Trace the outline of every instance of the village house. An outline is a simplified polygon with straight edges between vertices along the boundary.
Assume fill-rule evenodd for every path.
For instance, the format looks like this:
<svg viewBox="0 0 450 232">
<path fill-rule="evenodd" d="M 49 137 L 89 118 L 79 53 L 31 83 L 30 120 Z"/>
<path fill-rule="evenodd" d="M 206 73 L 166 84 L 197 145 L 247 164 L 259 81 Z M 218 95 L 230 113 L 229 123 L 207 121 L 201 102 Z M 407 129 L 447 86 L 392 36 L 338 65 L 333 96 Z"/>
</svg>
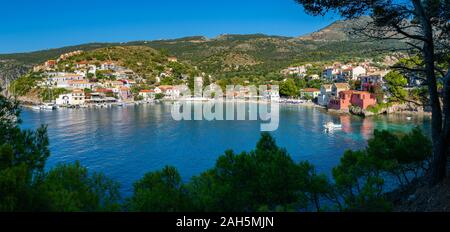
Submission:
<svg viewBox="0 0 450 232">
<path fill-rule="evenodd" d="M 118 80 L 120 81 L 124 84 L 123 85 L 130 88 L 136 85 L 136 81 L 128 79 L 121 79 L 123 80 Z"/>
<path fill-rule="evenodd" d="M 108 97 L 106 94 L 98 92 L 92 92 L 94 93 L 87 94 L 86 97 L 86 103 L 97 104 L 112 103 L 117 102 L 117 99 L 113 97 Z"/>
<path fill-rule="evenodd" d="M 366 73 L 366 69 L 360 66 L 356 66 L 358 67 L 352 68 L 351 77 L 352 80 L 356 80 L 359 76 L 367 74 Z"/>
<path fill-rule="evenodd" d="M 366 73 L 366 69 L 360 66 L 354 67 L 353 67 L 350 65 L 346 65 L 342 67 L 342 77 L 346 80 L 357 80 L 359 76 L 367 74 Z"/>
<path fill-rule="evenodd" d="M 369 106 L 376 105 L 377 103 L 376 97 L 372 94 L 368 92 L 364 91 L 360 91 L 346 90 L 347 91 L 343 91 L 339 92 L 339 96 L 337 97 L 333 97 L 330 101 L 328 105 L 328 109 L 339 110 L 344 111 L 348 111 L 350 106 L 357 106 L 362 109 L 364 110 L 368 108 Z"/>
<path fill-rule="evenodd" d="M 168 61 L 171 62 L 178 62 L 177 57 L 168 57 Z"/>
<path fill-rule="evenodd" d="M 84 80 L 84 76 L 82 75 L 77 74 L 73 73 L 49 73 L 44 84 L 49 86 L 53 86 L 59 88 L 71 88 L 70 83 L 70 81 L 79 81 Z"/>
<path fill-rule="evenodd" d="M 154 90 L 155 94 L 162 94 L 162 90 L 158 87 L 155 87 Z"/>
<path fill-rule="evenodd" d="M 93 74 L 95 75 L 97 71 L 97 66 L 95 65 L 88 65 L 87 69 L 89 74 Z"/>
<path fill-rule="evenodd" d="M 350 90 L 350 85 L 347 83 L 334 83 L 332 86 L 332 96 L 337 97 L 341 91 L 345 91 Z"/>
<path fill-rule="evenodd" d="M 136 75 L 133 70 L 127 69 L 122 69 L 120 70 L 119 70 L 113 73 L 114 76 L 119 79 L 126 79 L 135 78 L 136 76 Z"/>
<path fill-rule="evenodd" d="M 75 89 L 71 92 L 73 93 L 64 94 L 60 95 L 56 100 L 56 104 L 58 105 L 65 106 L 74 106 L 81 105 L 85 104 L 85 94 L 83 90 L 81 89 Z"/>
<path fill-rule="evenodd" d="M 282 74 L 285 75 L 291 75 L 304 76 L 306 74 L 307 70 L 305 66 L 297 66 L 293 67 L 289 67 L 281 71 Z"/>
<path fill-rule="evenodd" d="M 334 85 L 329 84 L 325 84 L 321 86 L 320 93 L 318 97 L 318 104 L 322 106 L 327 106 L 329 102 L 330 98 L 332 94 L 332 86 Z"/>
<path fill-rule="evenodd" d="M 334 67 L 328 67 L 324 69 L 322 76 L 327 79 L 330 80 L 332 80 L 338 78 L 341 74 L 341 69 Z"/>
<path fill-rule="evenodd" d="M 382 86 L 384 85 L 384 80 L 382 76 L 380 75 L 372 75 L 368 76 L 361 76 L 359 79 L 361 83 L 361 90 L 364 91 L 368 91 L 373 87 L 377 85 Z"/>
<path fill-rule="evenodd" d="M 55 68 L 56 64 L 57 66 L 57 61 L 55 60 L 49 60 L 45 62 L 44 65 L 46 68 L 51 69 Z"/>
<path fill-rule="evenodd" d="M 75 68 L 77 69 L 86 68 L 88 66 L 88 62 L 86 61 L 82 61 L 75 63 Z"/>
<path fill-rule="evenodd" d="M 117 67 L 115 63 L 110 61 L 106 62 L 101 63 L 100 70 L 115 70 Z"/>
<path fill-rule="evenodd" d="M 167 85 L 163 85 L 156 88 L 155 89 L 155 93 L 159 94 L 158 93 L 158 92 L 163 94 L 168 98 L 174 99 L 179 97 L 180 96 L 180 92 L 179 89 L 174 87 L 174 86 Z"/>
<path fill-rule="evenodd" d="M 300 91 L 300 97 L 304 99 L 314 99 L 318 97 L 320 93 L 320 90 L 315 88 L 306 88 L 301 90 Z"/>
<path fill-rule="evenodd" d="M 132 93 L 130 88 L 124 86 L 119 88 L 119 95 L 120 99 L 124 100 L 128 100 L 132 98 Z"/>
<path fill-rule="evenodd" d="M 119 90 L 113 91 L 116 89 L 104 88 L 98 88 L 94 90 L 96 91 L 94 92 L 103 94 L 108 97 L 112 97 L 119 92 L 117 91 Z"/>
<path fill-rule="evenodd" d="M 70 81 L 69 82 L 69 87 L 73 89 L 92 89 L 95 84 L 93 83 L 91 83 L 87 80 L 72 80 Z"/>
<path fill-rule="evenodd" d="M 313 75 L 309 75 L 309 80 L 319 80 L 320 78 L 320 76 L 316 74 L 311 74 Z"/>
<path fill-rule="evenodd" d="M 119 88 L 125 85 L 124 84 L 122 81 L 108 81 L 110 80 L 103 82 L 103 84 L 101 84 L 105 87 L 110 88 Z"/>
<path fill-rule="evenodd" d="M 65 60 L 68 58 L 72 57 L 73 56 L 82 54 L 83 51 L 79 50 L 75 51 L 67 53 L 60 55 L 60 58 L 59 56 L 58 61 Z"/>
<path fill-rule="evenodd" d="M 143 98 L 143 100 L 149 101 L 150 100 L 154 100 L 155 98 L 155 91 L 153 90 L 142 90 L 139 92 L 139 96 Z"/>
</svg>

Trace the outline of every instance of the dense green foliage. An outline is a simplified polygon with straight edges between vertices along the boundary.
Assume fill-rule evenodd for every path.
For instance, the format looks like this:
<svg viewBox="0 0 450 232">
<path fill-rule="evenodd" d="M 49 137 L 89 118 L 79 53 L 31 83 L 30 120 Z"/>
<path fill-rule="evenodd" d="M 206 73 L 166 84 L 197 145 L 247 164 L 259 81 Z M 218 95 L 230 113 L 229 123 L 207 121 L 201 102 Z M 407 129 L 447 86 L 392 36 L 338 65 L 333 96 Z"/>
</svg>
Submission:
<svg viewBox="0 0 450 232">
<path fill-rule="evenodd" d="M 56 88 L 50 89 L 43 88 L 39 89 L 39 95 L 43 102 L 50 102 L 55 100 L 57 99 L 59 95 L 69 93 L 70 91 L 64 88 Z"/>
<path fill-rule="evenodd" d="M 59 69 L 69 71 L 73 68 L 76 62 L 85 61 L 91 64 L 100 65 L 101 62 L 109 61 L 113 61 L 120 65 L 130 69 L 140 76 L 146 78 L 153 78 L 160 74 L 160 72 L 171 71 L 175 79 L 181 79 L 181 74 L 188 74 L 193 75 L 197 73 L 193 67 L 183 63 L 177 62 L 169 62 L 166 54 L 146 46 L 112 46 L 110 47 L 102 48 L 84 52 L 80 55 L 74 56 L 58 64 Z M 99 79 L 102 79 L 103 74 L 99 70 Z"/>
<path fill-rule="evenodd" d="M 141 211 L 164 212 L 186 211 L 190 210 L 189 200 L 184 186 L 181 181 L 181 177 L 176 169 L 172 167 L 165 167 L 163 170 L 147 174 L 139 181 L 134 184 L 134 194 L 128 201 L 127 208 L 131 211 Z"/>
<path fill-rule="evenodd" d="M 20 111 L 18 103 L 0 95 L 0 211 L 107 211 L 119 209 L 117 202 L 119 198 L 117 184 L 100 174 L 89 174 L 86 169 L 77 165 L 60 165 L 47 172 L 44 171 L 46 161 L 50 154 L 48 147 L 49 143 L 45 126 L 34 131 L 30 130 L 23 130 L 19 129 L 20 119 Z"/>
<path fill-rule="evenodd" d="M 101 174 L 97 173 L 90 174 L 86 168 L 82 167 L 78 162 L 74 164 L 61 164 L 55 167 L 45 174 L 43 183 L 38 186 L 37 191 L 45 203 L 45 210 L 51 211 L 62 212 L 87 211 L 91 212 L 98 211 L 117 211 L 122 208 L 118 202 L 120 199 L 119 190 L 119 185 L 115 182 Z"/>
<path fill-rule="evenodd" d="M 390 71 L 384 78 L 386 82 L 387 91 L 390 93 L 390 99 L 388 99 L 392 102 L 403 102 L 407 97 L 407 92 L 405 89 L 408 83 L 407 79 L 401 73 L 393 71 Z"/>
<path fill-rule="evenodd" d="M 401 185 L 408 183 L 411 179 L 424 173 L 431 153 L 431 143 L 428 138 L 423 135 L 419 129 L 414 129 L 411 133 L 398 135 L 387 131 L 376 131 L 373 139 L 369 140 L 368 146 L 365 150 L 345 152 L 339 165 L 334 168 L 332 174 L 332 180 L 326 175 L 317 173 L 313 165 L 307 162 L 295 163 L 290 157 L 285 150 L 277 146 L 274 139 L 267 133 L 263 134 L 254 151 L 236 154 L 232 151 L 227 151 L 218 159 L 214 168 L 192 178 L 190 182 L 182 184 L 176 169 L 167 167 L 162 171 L 150 173 L 135 184 L 135 194 L 129 200 L 132 209 L 146 211 L 230 211 L 234 212 L 249 211 L 297 211 L 301 210 L 360 211 L 387 211 L 392 209 L 392 204 L 384 197 L 386 181 L 395 182 Z"/>
<path fill-rule="evenodd" d="M 298 97 L 300 93 L 300 91 L 293 79 L 287 79 L 286 81 L 281 83 L 279 89 L 280 87 L 280 96 L 291 97 Z"/>
<path fill-rule="evenodd" d="M 12 82 L 10 86 L 9 87 L 9 91 L 14 95 L 19 96 L 23 96 L 30 92 L 32 88 L 36 87 L 36 81 L 41 80 L 42 78 L 41 74 L 35 73 L 30 73 L 19 78 Z"/>
</svg>

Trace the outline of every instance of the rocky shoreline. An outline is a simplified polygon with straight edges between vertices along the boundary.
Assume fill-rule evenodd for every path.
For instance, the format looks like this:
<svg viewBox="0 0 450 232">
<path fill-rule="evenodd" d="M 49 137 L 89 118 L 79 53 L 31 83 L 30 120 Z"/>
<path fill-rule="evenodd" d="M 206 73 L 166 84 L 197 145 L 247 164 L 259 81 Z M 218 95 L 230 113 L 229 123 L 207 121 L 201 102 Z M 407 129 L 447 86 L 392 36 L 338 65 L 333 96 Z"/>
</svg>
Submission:
<svg viewBox="0 0 450 232">
<path fill-rule="evenodd" d="M 366 110 L 361 109 L 358 107 L 350 107 L 348 111 L 331 109 L 327 109 L 328 113 L 329 112 L 340 114 L 350 114 L 359 116 L 363 117 L 367 117 L 386 114 L 393 114 L 414 115 L 427 116 L 431 116 L 431 112 L 429 108 L 430 107 L 418 106 L 412 103 L 406 103 L 402 104 L 396 104 L 385 107 L 376 112 L 371 111 L 366 109 Z"/>
</svg>

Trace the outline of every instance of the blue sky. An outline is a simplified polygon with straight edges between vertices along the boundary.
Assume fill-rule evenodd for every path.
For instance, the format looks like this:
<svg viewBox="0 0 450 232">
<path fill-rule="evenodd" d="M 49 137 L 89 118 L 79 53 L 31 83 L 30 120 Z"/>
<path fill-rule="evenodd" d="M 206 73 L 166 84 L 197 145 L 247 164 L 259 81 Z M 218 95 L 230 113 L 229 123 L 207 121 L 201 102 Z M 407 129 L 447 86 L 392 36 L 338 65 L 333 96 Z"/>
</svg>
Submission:
<svg viewBox="0 0 450 232">
<path fill-rule="evenodd" d="M 335 21 L 337 17 L 330 15 L 323 17 L 313 17 L 305 14 L 301 6 L 297 5 L 293 0 L 227 0 L 223 1 L 205 0 L 190 0 L 141 1 L 135 0 L 120 1 L 90 0 L 67 0 L 63 1 L 47 0 L 16 0 L 1 2 L 0 15 L 1 20 L 0 29 L 0 53 L 24 52 L 92 42 L 123 42 L 139 40 L 149 40 L 175 38 L 194 35 L 203 35 L 209 37 L 214 37 L 221 34 L 240 34 L 261 33 L 273 35 L 297 36 L 315 31 Z"/>
</svg>

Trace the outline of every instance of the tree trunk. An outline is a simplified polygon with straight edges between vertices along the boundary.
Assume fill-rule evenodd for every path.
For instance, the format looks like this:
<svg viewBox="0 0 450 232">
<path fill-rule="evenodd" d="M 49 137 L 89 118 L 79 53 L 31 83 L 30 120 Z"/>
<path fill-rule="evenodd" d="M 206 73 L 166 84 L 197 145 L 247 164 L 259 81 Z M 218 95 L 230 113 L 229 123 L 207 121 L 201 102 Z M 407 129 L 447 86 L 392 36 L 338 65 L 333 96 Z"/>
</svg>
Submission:
<svg viewBox="0 0 450 232">
<path fill-rule="evenodd" d="M 446 141 L 448 140 L 443 132 L 442 123 L 443 119 L 441 106 L 437 89 L 437 83 L 435 71 L 435 54 L 434 47 L 433 32 L 430 20 L 426 14 L 423 6 L 420 0 L 413 0 L 414 6 L 422 27 L 423 35 L 425 39 L 422 51 L 425 64 L 425 73 L 426 73 L 428 89 L 430 97 L 430 103 L 432 110 L 432 126 L 433 158 L 431 170 L 431 184 L 434 185 L 442 181 L 446 177 L 447 167 L 447 154 Z"/>
</svg>

